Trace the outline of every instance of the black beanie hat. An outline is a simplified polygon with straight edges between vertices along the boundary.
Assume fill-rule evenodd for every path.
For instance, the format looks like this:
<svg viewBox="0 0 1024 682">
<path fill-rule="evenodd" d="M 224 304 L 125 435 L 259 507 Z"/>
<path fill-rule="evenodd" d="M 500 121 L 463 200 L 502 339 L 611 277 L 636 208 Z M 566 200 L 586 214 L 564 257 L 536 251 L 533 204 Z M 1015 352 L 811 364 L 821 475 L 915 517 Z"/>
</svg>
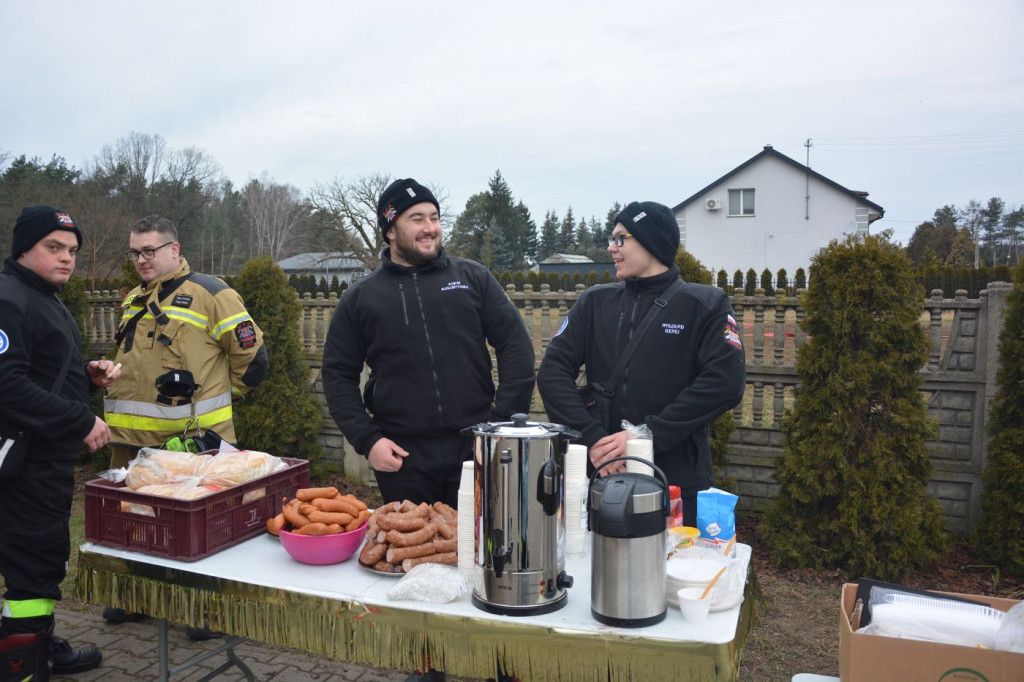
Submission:
<svg viewBox="0 0 1024 682">
<path fill-rule="evenodd" d="M 378 224 L 387 243 L 387 233 L 394 222 L 405 210 L 418 203 L 427 202 L 433 203 L 440 212 L 440 207 L 437 200 L 429 189 L 421 185 L 413 179 L 407 178 L 394 181 L 383 191 L 377 205 Z"/>
<path fill-rule="evenodd" d="M 65 212 L 50 206 L 37 205 L 24 208 L 16 221 L 13 234 L 11 255 L 16 259 L 29 250 L 38 242 L 52 232 L 58 230 L 63 230 L 72 232 L 76 235 L 79 248 L 83 245 L 83 235 L 74 220 Z"/>
<path fill-rule="evenodd" d="M 622 223 L 629 233 L 649 252 L 658 260 L 669 267 L 674 265 L 680 242 L 680 234 L 678 225 L 672 212 L 667 206 L 654 202 L 630 202 L 615 218 L 616 223 Z"/>
</svg>

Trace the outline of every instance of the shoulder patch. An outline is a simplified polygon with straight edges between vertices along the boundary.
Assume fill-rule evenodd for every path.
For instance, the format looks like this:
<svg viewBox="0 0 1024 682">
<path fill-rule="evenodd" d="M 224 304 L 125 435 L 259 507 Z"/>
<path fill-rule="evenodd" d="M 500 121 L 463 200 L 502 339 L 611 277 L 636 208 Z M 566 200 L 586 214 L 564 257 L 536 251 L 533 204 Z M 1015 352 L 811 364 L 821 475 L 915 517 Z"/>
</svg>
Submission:
<svg viewBox="0 0 1024 682">
<path fill-rule="evenodd" d="M 0 354 L 3 354 L 10 346 L 9 339 L 5 332 L 0 328 Z"/>
<path fill-rule="evenodd" d="M 178 294 L 174 296 L 172 301 L 172 305 L 176 307 L 186 308 L 190 308 L 193 301 L 193 297 L 188 295 L 182 294 Z"/>
<path fill-rule="evenodd" d="M 735 318 L 731 315 L 727 315 L 727 318 L 725 322 L 724 335 L 725 341 L 736 348 L 742 350 L 743 347 L 741 338 Z"/>
<path fill-rule="evenodd" d="M 234 330 L 235 335 L 241 348 L 246 349 L 252 348 L 256 343 L 256 335 L 254 325 L 251 320 L 247 320 L 238 324 Z"/>
</svg>

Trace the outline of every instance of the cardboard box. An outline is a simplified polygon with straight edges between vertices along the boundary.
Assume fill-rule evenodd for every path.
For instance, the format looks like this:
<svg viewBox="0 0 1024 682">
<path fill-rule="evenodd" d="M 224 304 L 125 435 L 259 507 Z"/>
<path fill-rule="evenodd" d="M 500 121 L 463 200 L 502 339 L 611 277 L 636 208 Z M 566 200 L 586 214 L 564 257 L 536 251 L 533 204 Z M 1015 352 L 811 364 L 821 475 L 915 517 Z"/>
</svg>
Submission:
<svg viewBox="0 0 1024 682">
<path fill-rule="evenodd" d="M 839 621 L 840 637 L 840 679 L 845 682 L 1024 682 L 1024 654 L 923 641 L 855 633 L 859 625 L 859 608 L 855 613 L 857 584 L 848 583 L 843 586 Z M 986 603 L 991 607 L 1005 611 L 1020 602 L 1016 600 L 948 593 Z"/>
</svg>

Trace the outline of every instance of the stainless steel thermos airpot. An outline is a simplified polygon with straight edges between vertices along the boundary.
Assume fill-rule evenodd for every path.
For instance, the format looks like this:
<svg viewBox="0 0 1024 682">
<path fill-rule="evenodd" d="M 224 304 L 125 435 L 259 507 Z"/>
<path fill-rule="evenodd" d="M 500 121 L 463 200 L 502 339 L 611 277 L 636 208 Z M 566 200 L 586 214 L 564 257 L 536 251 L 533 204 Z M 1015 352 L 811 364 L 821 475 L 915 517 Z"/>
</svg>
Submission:
<svg viewBox="0 0 1024 682">
<path fill-rule="evenodd" d="M 594 618 L 605 624 L 623 627 L 641 627 L 656 624 L 665 618 L 668 604 L 665 592 L 666 570 L 666 517 L 670 514 L 669 488 L 666 477 L 660 469 L 649 462 L 635 457 L 622 457 L 605 462 L 592 473 L 588 494 L 588 522 L 592 535 L 591 572 L 591 610 Z M 599 470 L 612 463 L 625 460 L 635 460 L 651 466 L 658 477 L 637 473 L 616 473 L 598 479 Z"/>
<path fill-rule="evenodd" d="M 564 457 L 568 442 L 580 435 L 561 425 L 528 421 L 526 414 L 513 414 L 511 422 L 477 424 L 462 431 L 474 434 L 475 518 L 475 540 L 473 604 L 483 610 L 504 615 L 525 616 L 555 611 L 565 605 L 572 580 L 564 571 L 565 520 L 564 515 Z"/>
</svg>

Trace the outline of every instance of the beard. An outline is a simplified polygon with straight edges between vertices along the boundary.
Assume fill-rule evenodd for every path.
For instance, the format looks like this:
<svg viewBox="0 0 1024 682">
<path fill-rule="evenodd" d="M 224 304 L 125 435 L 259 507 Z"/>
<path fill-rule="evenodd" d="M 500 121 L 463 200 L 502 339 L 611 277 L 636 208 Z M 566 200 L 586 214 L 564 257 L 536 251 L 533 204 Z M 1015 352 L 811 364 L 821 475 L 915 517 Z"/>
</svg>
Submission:
<svg viewBox="0 0 1024 682">
<path fill-rule="evenodd" d="M 394 256 L 400 261 L 414 266 L 428 264 L 438 257 L 440 249 L 440 240 L 436 241 L 433 249 L 429 252 L 424 252 L 418 249 L 416 243 L 414 236 L 396 232 L 395 237 L 391 245 Z"/>
</svg>

